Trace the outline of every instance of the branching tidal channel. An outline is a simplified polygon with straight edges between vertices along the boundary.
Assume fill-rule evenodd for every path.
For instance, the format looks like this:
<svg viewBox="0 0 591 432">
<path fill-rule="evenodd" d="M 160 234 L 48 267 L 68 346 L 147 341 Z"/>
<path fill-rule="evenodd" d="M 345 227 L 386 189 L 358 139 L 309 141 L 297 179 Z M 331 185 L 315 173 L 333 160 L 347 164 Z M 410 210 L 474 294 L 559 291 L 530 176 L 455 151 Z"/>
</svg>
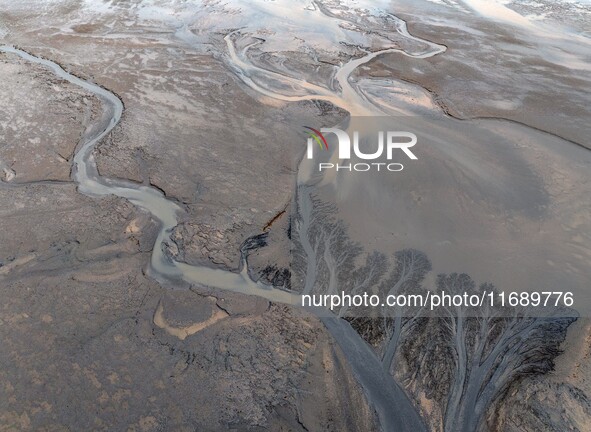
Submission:
<svg viewBox="0 0 591 432">
<path fill-rule="evenodd" d="M 534 371 L 544 371 L 554 352 L 557 341 L 571 322 L 519 317 L 498 319 L 488 316 L 466 319 L 456 316 L 427 320 L 419 318 L 388 317 L 378 320 L 345 320 L 324 310 L 313 310 L 323 322 L 344 353 L 370 405 L 374 408 L 383 431 L 426 431 L 427 427 L 420 410 L 398 383 L 391 370 L 393 359 L 402 342 L 429 333 L 435 325 L 445 334 L 439 342 L 448 348 L 454 376 L 447 392 L 445 431 L 473 431 L 477 429 L 487 409 L 517 375 Z M 99 175 L 93 153 L 95 146 L 113 130 L 120 120 L 124 109 L 123 103 L 116 95 L 102 87 L 68 73 L 58 64 L 10 46 L 1 46 L 0 51 L 17 55 L 29 62 L 42 65 L 59 77 L 93 94 L 103 102 L 106 113 L 97 124 L 86 132 L 74 156 L 72 175 L 81 193 L 97 197 L 113 195 L 126 199 L 158 220 L 160 229 L 154 245 L 150 263 L 151 275 L 162 282 L 181 279 L 189 283 L 263 297 L 268 300 L 296 305 L 300 304 L 299 294 L 252 281 L 249 276 L 245 255 L 239 273 L 173 261 L 163 251 L 183 209 L 156 188 Z M 247 53 L 252 44 L 246 44 L 238 51 L 235 41 L 242 36 L 238 30 L 225 36 L 227 47 L 226 64 L 246 85 L 261 95 L 289 102 L 309 100 L 324 101 L 346 110 L 352 115 L 385 115 L 382 111 L 365 98 L 349 80 L 350 75 L 361 66 L 381 55 L 394 54 L 422 59 L 445 52 L 445 46 L 421 40 L 426 49 L 412 54 L 397 48 L 384 49 L 351 60 L 339 68 L 334 77 L 340 90 L 332 90 L 255 66 L 248 58 Z M 308 294 L 317 281 L 317 263 L 323 261 L 335 279 L 340 256 L 331 256 L 331 251 L 344 246 L 326 235 L 321 246 L 310 232 L 317 221 L 312 190 L 315 183 L 300 166 L 296 190 L 296 215 L 293 235 L 298 241 L 307 264 L 303 292 Z M 430 265 L 426 257 L 415 251 L 403 251 L 395 256 L 395 267 L 388 278 L 387 288 L 395 291 L 421 282 Z M 270 78 L 268 82 L 280 83 L 286 87 L 304 89 L 306 94 L 296 96 L 283 94 L 276 88 L 270 88 L 253 79 L 253 75 Z M 441 287 L 460 286 L 465 290 L 473 289 L 470 279 L 459 275 L 451 275 L 438 281 Z M 379 335 L 377 342 L 367 335 L 360 336 L 359 328 L 372 329 Z M 377 272 L 359 280 L 360 287 L 375 282 Z M 403 21 L 398 20 L 398 30 L 401 35 L 418 40 L 409 34 Z M 367 265 L 377 268 L 385 261 L 374 254 Z M 428 346 L 421 360 L 428 360 L 433 353 Z M 546 351 L 531 342 L 545 340 Z M 548 339 L 548 328 L 558 337 Z M 328 283 L 334 291 L 337 278 Z"/>
</svg>

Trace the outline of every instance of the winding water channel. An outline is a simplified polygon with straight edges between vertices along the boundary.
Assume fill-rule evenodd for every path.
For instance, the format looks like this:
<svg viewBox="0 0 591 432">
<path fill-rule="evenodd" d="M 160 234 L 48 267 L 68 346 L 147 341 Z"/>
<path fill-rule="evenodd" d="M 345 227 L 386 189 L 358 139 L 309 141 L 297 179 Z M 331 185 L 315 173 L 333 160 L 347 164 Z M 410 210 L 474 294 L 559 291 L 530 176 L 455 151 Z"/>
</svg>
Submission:
<svg viewBox="0 0 591 432">
<path fill-rule="evenodd" d="M 268 300 L 296 305 L 300 304 L 299 295 L 251 281 L 244 257 L 240 273 L 200 266 L 194 266 L 172 260 L 164 254 L 163 249 L 178 221 L 178 214 L 183 210 L 173 200 L 167 199 L 159 189 L 126 181 L 107 178 L 99 175 L 93 153 L 96 144 L 109 134 L 120 120 L 124 109 L 123 103 L 116 95 L 102 87 L 68 73 L 58 64 L 10 46 L 1 46 L 0 51 L 16 55 L 30 62 L 39 64 L 49 69 L 57 76 L 92 93 L 104 102 L 109 116 L 85 135 L 74 157 L 73 164 L 73 177 L 81 193 L 95 197 L 114 195 L 128 200 L 139 208 L 150 213 L 160 224 L 160 229 L 154 245 L 150 263 L 153 276 L 160 280 L 182 279 L 187 282 L 262 297 Z M 317 311 L 325 325 L 344 353 L 370 404 L 376 411 L 383 430 L 412 431 L 427 430 L 415 407 L 388 372 L 382 368 L 380 362 L 371 348 L 351 327 L 346 321 L 327 315 L 325 311 Z M 351 74 L 360 66 L 380 55 L 395 53 L 417 58 L 426 58 L 446 51 L 444 46 L 421 40 L 429 49 L 411 54 L 398 48 L 381 50 L 350 61 L 340 68 L 334 76 L 341 90 L 337 92 L 309 83 L 304 87 L 308 94 L 295 96 L 282 95 L 255 82 L 250 76 L 254 72 L 270 75 L 287 84 L 291 82 L 301 85 L 302 81 L 256 67 L 246 57 L 248 46 L 238 53 L 230 33 L 225 39 L 229 56 L 228 65 L 246 85 L 263 95 L 285 101 L 320 100 L 328 102 L 347 110 L 352 115 L 383 115 L 382 111 L 367 101 L 348 80 Z M 308 176 L 298 174 L 298 193 L 309 193 Z M 418 40 L 409 34 L 403 21 L 398 21 L 398 32 L 404 36 Z"/>
</svg>

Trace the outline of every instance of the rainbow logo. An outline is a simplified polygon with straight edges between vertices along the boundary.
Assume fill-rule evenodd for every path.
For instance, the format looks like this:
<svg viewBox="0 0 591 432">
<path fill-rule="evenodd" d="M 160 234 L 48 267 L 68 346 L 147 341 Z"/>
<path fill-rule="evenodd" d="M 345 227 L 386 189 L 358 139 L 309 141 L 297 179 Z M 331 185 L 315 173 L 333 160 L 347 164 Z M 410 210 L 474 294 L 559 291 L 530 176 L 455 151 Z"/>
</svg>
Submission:
<svg viewBox="0 0 591 432">
<path fill-rule="evenodd" d="M 321 149 L 324 148 L 328 151 L 328 145 L 326 140 L 322 133 L 316 129 L 306 126 L 303 127 L 313 132 L 307 132 L 310 137 L 311 137 L 317 142 Z"/>
</svg>

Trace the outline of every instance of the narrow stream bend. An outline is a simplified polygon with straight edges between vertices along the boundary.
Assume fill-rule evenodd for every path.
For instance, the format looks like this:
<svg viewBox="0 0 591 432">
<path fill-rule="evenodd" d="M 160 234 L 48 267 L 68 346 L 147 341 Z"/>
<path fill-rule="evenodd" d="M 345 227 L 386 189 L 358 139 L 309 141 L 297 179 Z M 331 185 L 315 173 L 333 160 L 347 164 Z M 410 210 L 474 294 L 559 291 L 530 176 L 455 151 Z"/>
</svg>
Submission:
<svg viewBox="0 0 591 432">
<path fill-rule="evenodd" d="M 39 64 L 49 69 L 57 76 L 92 93 L 104 102 L 109 111 L 109 119 L 86 135 L 74 156 L 73 177 L 80 192 L 95 197 L 114 195 L 128 200 L 138 207 L 150 213 L 160 224 L 160 229 L 153 248 L 150 265 L 155 275 L 163 279 L 181 279 L 187 282 L 240 293 L 259 296 L 271 301 L 296 305 L 300 304 L 300 295 L 251 281 L 245 261 L 240 273 L 177 262 L 164 255 L 163 249 L 178 221 L 178 214 L 182 209 L 174 202 L 166 198 L 160 190 L 119 179 L 110 179 L 99 175 L 93 153 L 94 146 L 111 132 L 121 119 L 124 107 L 120 99 L 113 93 L 95 84 L 74 76 L 52 61 L 38 57 L 11 46 L 0 46 L 0 51 L 18 56 L 30 62 Z M 371 406 L 375 409 L 383 430 L 391 430 L 419 432 L 427 429 L 413 404 L 391 376 L 384 371 L 370 346 L 343 320 L 329 316 L 323 309 L 319 314 L 323 322 L 344 353 Z M 313 85 L 306 86 L 311 94 L 299 96 L 286 96 L 261 86 L 250 79 L 249 72 L 255 69 L 266 74 L 277 74 L 283 81 L 295 79 L 258 68 L 247 61 L 246 54 L 248 47 L 241 53 L 236 53 L 231 34 L 226 37 L 231 67 L 246 85 L 261 94 L 285 101 L 320 100 L 326 101 L 349 111 L 351 115 L 384 115 L 379 109 L 366 101 L 349 82 L 349 76 L 360 66 L 383 54 L 397 53 L 416 58 L 426 58 L 443 52 L 445 47 L 428 42 L 431 49 L 421 53 L 411 54 L 399 49 L 385 49 L 348 62 L 337 71 L 335 77 L 342 90 L 338 93 Z M 298 177 L 298 184 L 303 185 L 307 179 Z M 403 34 L 407 29 L 404 24 L 399 31 Z"/>
<path fill-rule="evenodd" d="M 92 196 L 115 195 L 128 200 L 138 207 L 148 212 L 161 224 L 151 258 L 151 268 L 156 274 L 166 278 L 180 278 L 190 283 L 194 283 L 247 294 L 258 295 L 272 301 L 293 304 L 297 304 L 299 296 L 269 286 L 254 282 L 248 277 L 246 266 L 243 266 L 243 272 L 237 273 L 201 266 L 193 266 L 171 260 L 163 254 L 163 246 L 169 240 L 172 230 L 178 223 L 178 214 L 182 209 L 174 202 L 166 198 L 160 190 L 152 187 L 139 185 L 128 181 L 109 179 L 99 175 L 92 152 L 96 144 L 102 140 L 120 121 L 123 110 L 123 104 L 117 96 L 96 84 L 81 79 L 67 72 L 60 66 L 52 61 L 34 56 L 22 50 L 9 46 L 0 46 L 0 51 L 17 55 L 30 62 L 40 64 L 48 68 L 57 76 L 90 92 L 105 102 L 110 112 L 110 119 L 96 131 L 85 138 L 74 156 L 73 177 L 80 192 Z"/>
</svg>

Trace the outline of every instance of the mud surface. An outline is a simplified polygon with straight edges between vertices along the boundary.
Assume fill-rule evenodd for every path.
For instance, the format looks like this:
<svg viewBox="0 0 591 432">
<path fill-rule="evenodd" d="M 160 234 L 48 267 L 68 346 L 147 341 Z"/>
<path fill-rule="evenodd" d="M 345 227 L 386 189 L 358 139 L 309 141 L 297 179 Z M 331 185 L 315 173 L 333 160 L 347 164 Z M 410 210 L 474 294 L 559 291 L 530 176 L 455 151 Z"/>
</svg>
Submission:
<svg viewBox="0 0 591 432">
<path fill-rule="evenodd" d="M 357 288 L 382 289 L 387 280 L 397 285 L 398 260 L 410 258 L 426 264 L 408 279 L 426 289 L 475 284 L 458 272 L 470 272 L 477 282 L 492 281 L 502 290 L 560 286 L 586 293 L 591 253 L 589 232 L 589 46 L 586 9 L 566 2 L 540 3 L 424 2 L 353 4 L 335 1 L 307 3 L 125 2 L 68 1 L 0 3 L 0 44 L 12 44 L 62 65 L 66 71 L 106 88 L 121 99 L 125 108 L 120 122 L 91 152 L 100 177 L 160 192 L 181 210 L 161 255 L 185 265 L 247 273 L 259 282 L 283 289 L 319 290 L 352 284 Z M 462 321 L 459 317 L 412 321 L 411 331 L 394 319 L 371 321 L 320 320 L 309 313 L 257 297 L 226 292 L 208 283 L 158 279 L 150 262 L 160 226 L 152 215 L 122 198 L 81 195 L 71 173 L 73 156 L 85 138 L 110 119 L 107 103 L 41 67 L 10 54 L 0 54 L 0 288 L 3 300 L 0 312 L 1 364 L 0 430 L 377 430 L 384 428 L 447 430 L 587 430 L 589 423 L 588 325 L 581 319 L 566 332 L 572 321 L 558 317 L 553 321 L 499 320 L 517 324 L 488 332 L 488 320 Z M 406 123 L 425 131 L 425 113 L 447 125 L 431 129 L 418 166 L 400 181 L 375 177 L 364 183 L 339 176 L 315 178 L 302 161 L 302 125 L 344 125 L 348 115 L 412 115 Z M 300 280 L 294 270 L 295 239 L 309 240 L 306 271 Z M 339 219 L 310 214 L 312 198 L 333 205 Z M 481 366 L 475 359 L 511 342 L 500 356 Z M 330 256 L 339 247 L 353 255 Z M 535 21 L 527 13 L 545 14 Z M 453 274 L 436 280 L 437 272 Z"/>
</svg>

